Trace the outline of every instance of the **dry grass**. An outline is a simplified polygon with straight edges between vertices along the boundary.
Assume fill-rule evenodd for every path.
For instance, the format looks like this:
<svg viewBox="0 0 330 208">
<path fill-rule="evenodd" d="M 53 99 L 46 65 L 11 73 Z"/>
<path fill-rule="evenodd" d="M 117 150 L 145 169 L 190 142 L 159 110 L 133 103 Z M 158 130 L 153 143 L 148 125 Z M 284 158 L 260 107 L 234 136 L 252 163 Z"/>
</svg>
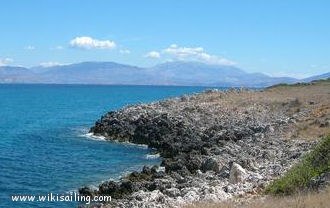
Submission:
<svg viewBox="0 0 330 208">
<path fill-rule="evenodd" d="M 293 115 L 300 112 L 305 112 L 303 116 L 301 116 L 293 126 L 291 137 L 294 138 L 314 139 L 328 135 L 330 132 L 330 127 L 328 123 L 327 123 L 330 119 L 330 80 L 315 82 L 311 84 L 291 85 L 282 85 L 270 88 L 263 92 L 264 96 L 271 97 L 275 101 L 283 104 L 288 103 L 287 108 L 287 115 Z M 295 100 L 300 101 L 295 103 Z M 297 105 L 292 105 L 294 103 Z"/>
<path fill-rule="evenodd" d="M 245 107 L 260 103 L 268 106 L 271 110 L 278 111 L 285 109 L 285 115 L 292 116 L 299 115 L 297 120 L 291 127 L 288 132 L 287 138 L 302 139 L 306 139 L 313 140 L 330 134 L 330 128 L 329 124 L 330 118 L 330 80 L 321 81 L 310 84 L 286 85 L 281 85 L 269 88 L 263 91 L 255 93 L 248 93 L 232 94 L 224 100 L 220 100 L 227 103 L 228 106 L 241 106 Z"/>
<path fill-rule="evenodd" d="M 254 199 L 241 199 L 239 200 L 220 203 L 201 203 L 187 206 L 184 208 L 244 208 L 330 208 L 330 188 L 329 188 L 322 193 L 302 194 L 296 195 L 289 197 L 261 197 Z"/>
<path fill-rule="evenodd" d="M 217 93 L 209 94 L 206 96 L 210 100 L 205 100 L 207 104 L 218 106 L 221 105 L 221 108 L 226 108 L 233 111 L 242 109 L 245 110 L 249 107 L 252 107 L 259 104 L 269 107 L 270 111 L 280 112 L 284 110 L 286 115 L 291 117 L 298 115 L 298 119 L 296 121 L 288 130 L 287 135 L 282 135 L 287 138 L 313 140 L 330 134 L 330 127 L 329 123 L 330 119 L 330 80 L 315 82 L 312 84 L 288 85 L 281 85 L 258 92 L 232 93 L 221 96 Z"/>
</svg>

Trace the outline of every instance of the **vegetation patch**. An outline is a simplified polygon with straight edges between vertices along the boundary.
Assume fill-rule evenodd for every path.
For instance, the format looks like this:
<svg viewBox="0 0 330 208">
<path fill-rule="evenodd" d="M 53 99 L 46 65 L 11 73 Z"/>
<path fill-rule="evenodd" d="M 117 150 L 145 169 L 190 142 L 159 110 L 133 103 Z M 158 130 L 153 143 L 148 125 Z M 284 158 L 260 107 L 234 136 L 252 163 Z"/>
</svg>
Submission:
<svg viewBox="0 0 330 208">
<path fill-rule="evenodd" d="M 324 138 L 322 140 L 313 150 L 305 155 L 299 163 L 294 166 L 282 177 L 276 180 L 269 185 L 266 189 L 266 194 L 281 195 L 290 195 L 310 188 L 310 184 L 313 178 L 319 177 L 322 173 L 330 172 L 330 134 Z"/>
</svg>

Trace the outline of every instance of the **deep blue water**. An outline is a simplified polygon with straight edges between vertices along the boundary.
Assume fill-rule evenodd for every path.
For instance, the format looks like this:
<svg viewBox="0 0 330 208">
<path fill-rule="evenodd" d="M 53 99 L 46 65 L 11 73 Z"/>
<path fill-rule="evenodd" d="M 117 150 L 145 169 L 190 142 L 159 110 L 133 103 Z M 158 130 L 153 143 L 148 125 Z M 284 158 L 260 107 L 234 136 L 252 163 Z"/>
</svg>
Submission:
<svg viewBox="0 0 330 208">
<path fill-rule="evenodd" d="M 160 159 L 149 159 L 145 156 L 150 153 L 149 149 L 137 146 L 120 144 L 92 139 L 84 136 L 96 120 L 107 111 L 117 109 L 128 104 L 153 101 L 173 96 L 202 91 L 204 87 L 168 87 L 146 86 L 107 86 L 75 85 L 0 85 L 0 207 L 74 207 L 78 204 L 65 202 L 37 203 L 11 202 L 11 195 L 19 194 L 38 195 L 51 192 L 61 194 L 75 190 L 84 185 L 96 185 L 104 180 L 111 178 L 117 178 L 122 174 L 128 171 L 141 169 L 143 165 L 159 164 Z"/>
</svg>

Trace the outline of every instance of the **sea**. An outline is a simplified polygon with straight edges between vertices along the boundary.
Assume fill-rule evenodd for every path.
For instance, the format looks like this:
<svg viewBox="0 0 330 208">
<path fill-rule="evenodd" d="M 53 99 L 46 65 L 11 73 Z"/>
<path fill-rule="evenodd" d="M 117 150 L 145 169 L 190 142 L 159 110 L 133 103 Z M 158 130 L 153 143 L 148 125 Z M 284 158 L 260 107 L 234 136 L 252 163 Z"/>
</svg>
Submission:
<svg viewBox="0 0 330 208">
<path fill-rule="evenodd" d="M 149 86 L 122 86 L 100 85 L 57 85 L 35 84 L 0 84 L 0 208 L 11 207 L 36 208 L 53 208 L 57 207 L 66 208 L 79 206 L 79 202 L 60 202 L 51 200 L 37 201 L 40 197 L 51 195 L 65 196 L 77 192 L 78 188 L 85 186 L 95 187 L 102 182 L 110 179 L 117 180 L 123 175 L 135 170 L 141 170 L 144 165 L 154 165 L 160 163 L 160 158 L 153 155 L 153 151 L 144 146 L 105 141 L 104 139 L 91 136 L 88 132 L 95 121 L 108 111 L 115 110 L 131 104 L 147 103 L 181 95 L 202 92 L 206 87 Z M 14 201 L 17 197 L 36 196 L 33 202 Z"/>
</svg>

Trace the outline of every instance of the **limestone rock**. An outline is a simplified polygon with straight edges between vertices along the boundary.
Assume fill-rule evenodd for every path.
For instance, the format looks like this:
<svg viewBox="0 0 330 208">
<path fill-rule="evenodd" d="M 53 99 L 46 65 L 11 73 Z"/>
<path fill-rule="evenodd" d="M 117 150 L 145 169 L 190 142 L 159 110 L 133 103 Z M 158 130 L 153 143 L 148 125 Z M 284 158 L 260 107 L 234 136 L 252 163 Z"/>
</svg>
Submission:
<svg viewBox="0 0 330 208">
<path fill-rule="evenodd" d="M 230 171 L 229 182 L 234 184 L 244 182 L 244 179 L 245 181 L 247 175 L 246 170 L 242 168 L 239 164 L 235 163 L 233 163 Z"/>
</svg>

